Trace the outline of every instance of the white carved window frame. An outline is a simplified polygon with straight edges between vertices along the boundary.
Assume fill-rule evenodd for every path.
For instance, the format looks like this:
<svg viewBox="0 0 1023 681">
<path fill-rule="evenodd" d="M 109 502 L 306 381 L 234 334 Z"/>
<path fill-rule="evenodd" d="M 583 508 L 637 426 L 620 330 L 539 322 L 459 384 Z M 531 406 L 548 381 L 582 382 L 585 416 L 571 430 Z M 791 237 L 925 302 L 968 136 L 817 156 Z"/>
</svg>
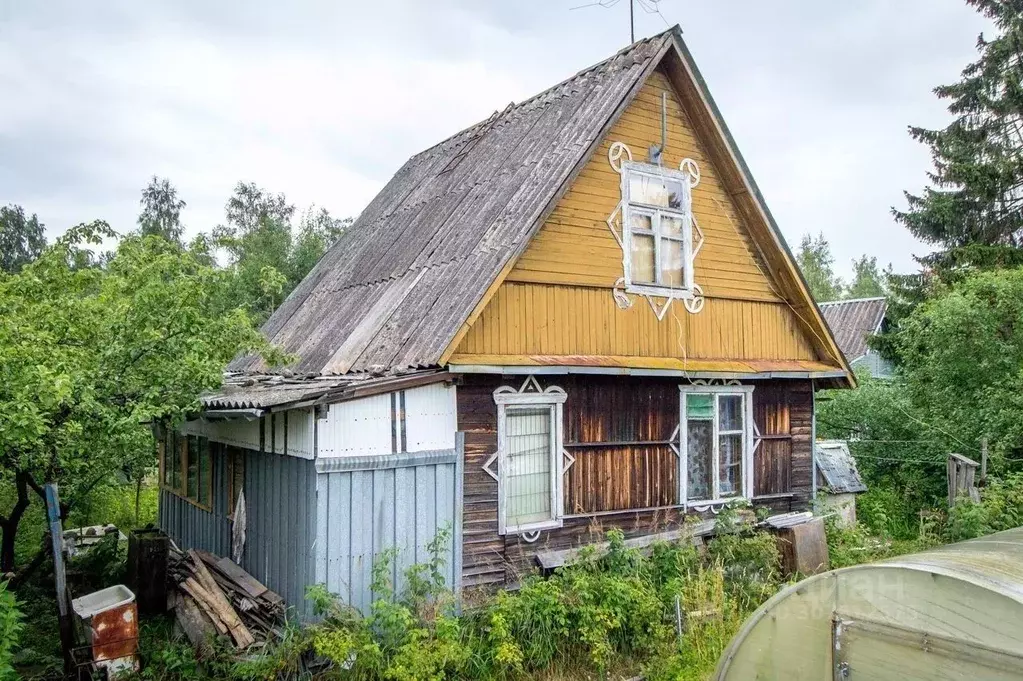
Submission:
<svg viewBox="0 0 1023 681">
<path fill-rule="evenodd" d="M 738 499 L 752 500 L 753 496 L 753 461 L 755 434 L 753 411 L 753 385 L 681 385 L 680 416 L 679 498 L 686 507 L 699 511 L 718 508 Z M 712 394 L 714 407 L 713 428 L 712 476 L 713 490 L 712 499 L 688 499 L 688 434 L 687 397 L 693 394 Z M 720 435 L 719 396 L 741 396 L 743 400 L 743 420 L 742 493 L 722 498 L 720 494 L 720 461 L 719 457 Z"/>
<path fill-rule="evenodd" d="M 498 443 L 497 452 L 484 466 L 484 470 L 498 482 L 498 534 L 524 534 L 528 541 L 536 541 L 539 531 L 562 527 L 564 514 L 563 491 L 563 479 L 565 473 L 575 460 L 564 451 L 563 408 L 568 394 L 558 386 L 552 386 L 542 391 L 531 375 L 519 392 L 505 385 L 494 391 L 494 399 L 498 409 Z M 551 415 L 550 471 L 551 517 L 545 521 L 516 525 L 507 524 L 506 485 L 502 483 L 507 469 L 506 453 L 506 416 L 510 410 L 536 409 L 541 407 L 549 407 Z M 489 468 L 496 459 L 497 466 L 496 474 Z M 527 391 L 530 383 L 536 387 L 538 391 Z"/>
<path fill-rule="evenodd" d="M 692 299 L 694 295 L 694 261 L 692 195 L 691 174 L 685 170 L 674 170 L 655 165 L 631 161 L 621 163 L 622 230 L 624 279 L 626 293 L 680 299 Z M 682 219 L 682 229 L 684 283 L 682 287 L 632 283 L 632 233 L 631 217 L 633 213 L 651 216 L 654 241 L 654 257 L 655 279 L 659 282 L 662 275 L 661 264 L 661 244 L 663 236 L 660 230 L 660 218 L 664 216 Z M 659 179 L 666 178 L 678 182 L 682 189 L 682 207 L 676 209 L 633 202 L 630 193 L 630 178 L 637 175 Z"/>
</svg>

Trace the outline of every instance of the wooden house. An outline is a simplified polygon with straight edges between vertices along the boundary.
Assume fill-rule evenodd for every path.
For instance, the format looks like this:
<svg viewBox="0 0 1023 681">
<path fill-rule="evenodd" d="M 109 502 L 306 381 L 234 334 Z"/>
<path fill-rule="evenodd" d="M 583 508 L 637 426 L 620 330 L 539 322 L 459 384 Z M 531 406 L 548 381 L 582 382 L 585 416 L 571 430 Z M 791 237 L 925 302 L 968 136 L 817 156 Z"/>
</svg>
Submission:
<svg viewBox="0 0 1023 681">
<path fill-rule="evenodd" d="M 203 415 L 165 438 L 161 524 L 178 542 L 230 555 L 240 493 L 244 495 L 245 541 L 238 554 L 243 566 L 297 605 L 307 584 L 323 583 L 359 608 L 369 604 L 372 561 L 388 546 L 399 549 L 393 572 L 400 585 L 402 566 L 424 559 L 438 531 L 447 529 L 446 570 L 455 590 L 502 587 L 537 567 L 537 555 L 599 540 L 613 526 L 635 537 L 676 527 L 687 514 L 712 515 L 733 499 L 780 511 L 807 509 L 813 496 L 814 390 L 852 385 L 853 379 L 677 28 L 637 43 L 528 100 L 514 104 L 410 159 L 266 323 L 264 333 L 299 360 L 283 374 L 271 374 L 256 357 L 235 360 L 223 391 L 205 397 Z"/>
</svg>

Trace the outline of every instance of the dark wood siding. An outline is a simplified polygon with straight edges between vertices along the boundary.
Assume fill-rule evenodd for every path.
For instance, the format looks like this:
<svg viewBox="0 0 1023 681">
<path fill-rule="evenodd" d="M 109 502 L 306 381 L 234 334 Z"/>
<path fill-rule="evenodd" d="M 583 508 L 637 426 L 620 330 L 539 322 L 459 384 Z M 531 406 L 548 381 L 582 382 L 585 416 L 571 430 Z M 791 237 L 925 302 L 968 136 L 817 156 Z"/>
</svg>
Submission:
<svg viewBox="0 0 1023 681">
<path fill-rule="evenodd" d="M 678 507 L 678 460 L 669 444 L 679 423 L 679 380 L 673 379 L 574 375 L 537 378 L 543 388 L 556 384 L 567 392 L 563 418 L 565 448 L 576 460 L 564 479 L 564 527 L 542 533 L 539 541 L 529 544 L 516 535 L 498 535 L 497 483 L 482 468 L 497 447 L 497 411 L 492 392 L 502 384 L 518 388 L 523 378 L 466 374 L 458 388 L 458 426 L 465 434 L 465 465 L 463 523 L 463 586 L 468 587 L 513 583 L 535 567 L 535 554 L 540 550 L 567 548 L 600 540 L 608 529 L 616 526 L 632 537 L 676 527 L 683 517 Z M 807 509 L 812 494 L 811 475 L 812 389 L 809 381 L 756 381 L 753 399 L 754 419 L 763 438 L 754 455 L 754 479 L 755 503 L 777 512 Z"/>
</svg>

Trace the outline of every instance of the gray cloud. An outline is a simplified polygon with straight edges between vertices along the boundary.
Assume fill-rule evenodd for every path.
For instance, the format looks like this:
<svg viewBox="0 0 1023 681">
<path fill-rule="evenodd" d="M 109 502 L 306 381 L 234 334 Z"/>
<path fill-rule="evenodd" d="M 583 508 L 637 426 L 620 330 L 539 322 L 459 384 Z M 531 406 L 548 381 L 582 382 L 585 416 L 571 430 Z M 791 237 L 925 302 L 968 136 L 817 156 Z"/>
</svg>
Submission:
<svg viewBox="0 0 1023 681">
<path fill-rule="evenodd" d="M 503 2 L 388 0 L 375 3 L 308 0 L 293 2 L 114 1 L 91 3 L 63 0 L 44 3 L 0 3 L 0 89 L 7 97 L 0 109 L 0 202 L 15 202 L 38 214 L 53 235 L 78 222 L 104 216 L 119 230 L 133 227 L 141 188 L 152 174 L 170 177 L 189 204 L 183 215 L 190 232 L 208 229 L 222 219 L 224 202 L 237 180 L 250 180 L 285 194 L 300 206 L 315 202 L 341 215 L 357 213 L 407 157 L 515 100 L 523 99 L 620 49 L 627 41 L 627 0 L 609 8 L 568 9 L 586 0 Z M 929 161 L 926 151 L 907 137 L 907 124 L 940 126 L 949 119 L 930 89 L 953 79 L 974 55 L 974 39 L 985 23 L 960 0 L 765 3 L 754 0 L 708 3 L 662 0 L 660 7 L 668 22 L 678 22 L 788 240 L 795 245 L 802 233 L 822 231 L 830 240 L 845 272 L 850 258 L 866 253 L 904 269 L 912 266 L 910 254 L 929 250 L 892 222 L 889 206 L 902 204 L 901 190 L 921 188 Z M 637 35 L 648 35 L 664 29 L 662 17 L 637 11 Z"/>
</svg>

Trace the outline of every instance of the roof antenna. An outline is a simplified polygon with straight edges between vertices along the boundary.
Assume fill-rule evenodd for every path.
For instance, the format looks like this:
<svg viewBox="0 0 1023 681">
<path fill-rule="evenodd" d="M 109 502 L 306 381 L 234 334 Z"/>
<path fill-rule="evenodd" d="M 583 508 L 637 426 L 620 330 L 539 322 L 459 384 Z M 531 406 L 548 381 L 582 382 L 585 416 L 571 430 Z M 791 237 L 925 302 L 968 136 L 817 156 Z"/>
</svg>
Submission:
<svg viewBox="0 0 1023 681">
<path fill-rule="evenodd" d="M 595 6 L 607 9 L 619 3 L 621 0 L 598 0 L 569 8 L 571 10 L 577 10 Z M 635 31 L 634 12 L 636 0 L 628 0 L 629 6 L 630 42 L 630 44 L 635 42 Z"/>
<path fill-rule="evenodd" d="M 662 90 L 661 107 L 661 141 L 660 145 L 650 145 L 648 152 L 650 164 L 663 165 L 663 152 L 665 151 L 667 142 L 667 133 L 666 129 L 667 123 L 667 92 Z"/>
</svg>

